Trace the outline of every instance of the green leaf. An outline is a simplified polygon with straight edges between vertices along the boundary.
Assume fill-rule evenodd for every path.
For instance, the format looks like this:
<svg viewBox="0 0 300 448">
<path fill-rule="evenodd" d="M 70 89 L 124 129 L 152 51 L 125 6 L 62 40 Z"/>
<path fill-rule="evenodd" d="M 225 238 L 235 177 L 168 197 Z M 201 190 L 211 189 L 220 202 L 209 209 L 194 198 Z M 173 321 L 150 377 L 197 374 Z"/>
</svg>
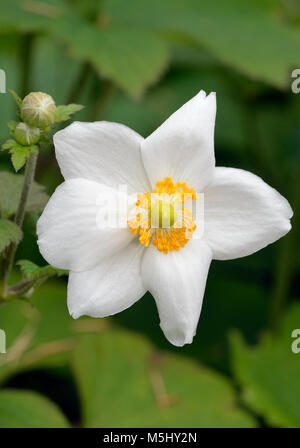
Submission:
<svg viewBox="0 0 300 448">
<path fill-rule="evenodd" d="M 65 428 L 70 427 L 70 425 L 66 418 L 57 406 L 47 398 L 34 392 L 22 390 L 5 389 L 0 391 L 0 428 Z"/>
<path fill-rule="evenodd" d="M 22 238 L 22 232 L 20 228 L 13 222 L 8 220 L 0 219 L 0 253 L 7 247 L 12 243 L 13 243 L 17 244 Z"/>
<path fill-rule="evenodd" d="M 76 323 L 69 314 L 67 307 L 67 290 L 65 282 L 55 279 L 47 282 L 40 286 L 32 296 L 30 302 L 22 300 L 14 300 L 7 306 L 1 308 L 0 319 L 0 328 L 5 330 L 7 338 L 7 352 L 5 356 L 0 356 L 0 382 L 4 381 L 11 376 L 19 372 L 37 368 L 66 365 L 70 352 L 73 348 L 78 334 L 76 330 Z"/>
<path fill-rule="evenodd" d="M 149 28 L 138 25 L 136 26 L 111 23 L 110 18 L 104 14 L 100 16 L 97 24 L 91 24 L 77 14 L 75 8 L 69 8 L 61 3 L 59 9 L 47 4 L 47 13 L 43 16 L 33 11 L 24 4 L 12 0 L 12 4 L 5 6 L 1 9 L 0 26 L 10 31 L 45 31 L 58 38 L 70 47 L 71 53 L 76 59 L 89 62 L 93 65 L 100 75 L 111 80 L 128 93 L 135 97 L 141 95 L 145 89 L 159 79 L 166 67 L 168 60 L 168 50 L 165 41 Z"/>
<path fill-rule="evenodd" d="M 33 153 L 37 154 L 38 152 L 38 148 L 36 145 L 26 146 L 21 145 L 13 139 L 8 139 L 2 146 L 2 150 L 8 150 L 11 155 L 11 157 L 12 163 L 15 169 L 15 171 L 18 171 L 23 167 L 31 153 Z"/>
<path fill-rule="evenodd" d="M 280 0 L 265 1 L 257 0 L 239 0 L 230 0 L 226 2 L 219 0 L 166 0 L 162 1 L 132 0 L 124 7 L 124 0 L 107 0 L 102 6 L 97 25 L 89 24 L 77 14 L 75 8 L 68 8 L 66 4 L 60 4 L 58 8 L 47 3 L 46 14 L 42 15 L 28 7 L 27 3 L 12 0 L 1 8 L 0 27 L 5 31 L 45 31 L 63 40 L 71 49 L 73 55 L 81 60 L 88 60 L 96 67 L 100 74 L 111 79 L 128 92 L 137 96 L 150 84 L 158 79 L 166 65 L 168 54 L 167 44 L 171 41 L 188 42 L 207 52 L 224 65 L 232 67 L 248 77 L 260 80 L 280 88 L 288 88 L 290 84 L 290 69 L 298 66 L 300 38 L 296 28 L 285 18 Z"/>
<path fill-rule="evenodd" d="M 10 149 L 12 163 L 16 172 L 20 170 L 25 164 L 31 153 L 31 148 L 26 146 L 22 146 L 17 143 L 12 147 Z"/>
<path fill-rule="evenodd" d="M 146 0 L 133 0 L 127 3 L 125 9 L 123 0 L 106 0 L 104 7 L 103 14 L 110 18 L 111 23 L 119 26 L 123 24 L 155 30 L 159 33 L 163 33 L 170 38 L 188 39 L 215 57 L 222 63 L 235 69 L 249 77 L 264 81 L 280 88 L 288 88 L 290 84 L 290 68 L 298 66 L 300 38 L 298 31 L 287 23 L 278 12 L 280 5 L 279 1 L 243 0 L 229 0 L 225 2 L 221 0 L 185 0 L 154 0 L 150 2 Z"/>
<path fill-rule="evenodd" d="M 2 13 L 0 18 L 1 32 L 26 32 L 39 30 L 46 29 L 48 23 L 51 18 L 51 5 L 48 5 L 50 12 L 50 18 L 46 10 L 46 16 L 38 13 L 29 6 L 23 3 L 23 4 L 18 0 L 11 0 L 8 2 L 2 2 Z M 45 7 L 47 11 L 47 7 L 45 6 Z M 16 95 L 16 99 L 18 98 Z"/>
<path fill-rule="evenodd" d="M 300 354 L 293 353 L 292 344 L 295 339 L 292 338 L 292 330 L 300 328 L 300 305 L 291 306 L 285 317 L 282 327 L 277 335 L 267 334 L 258 346 L 252 347 L 247 346 L 239 334 L 234 332 L 231 338 L 234 372 L 242 387 L 243 400 L 253 411 L 263 416 L 271 426 L 290 427 L 300 428 L 300 387 L 299 378 Z"/>
<path fill-rule="evenodd" d="M 85 107 L 84 106 L 76 104 L 71 104 L 67 105 L 63 105 L 57 106 L 56 113 L 56 117 L 55 122 L 60 122 L 65 121 L 71 118 L 71 115 L 83 109 Z"/>
<path fill-rule="evenodd" d="M 22 100 L 14 90 L 10 89 L 8 89 L 8 90 L 11 94 L 16 102 L 19 108 L 21 109 L 22 105 Z"/>
<path fill-rule="evenodd" d="M 97 335 L 84 335 L 74 351 L 73 367 L 82 399 L 83 423 L 84 427 L 252 427 L 254 423 L 253 419 L 236 406 L 234 391 L 226 378 L 187 359 L 163 353 L 157 353 L 149 343 L 138 335 L 119 330 L 109 330 Z M 99 381 L 99 372 L 102 373 Z"/>
<path fill-rule="evenodd" d="M 13 285 L 9 289 L 10 293 L 14 294 L 28 298 L 33 294 L 34 290 L 44 282 L 50 278 L 56 276 L 60 277 L 60 276 L 68 274 L 68 271 L 56 268 L 48 265 L 41 267 L 32 262 L 28 260 L 20 260 L 15 264 L 19 265 L 24 278 L 24 280 Z"/>
<path fill-rule="evenodd" d="M 20 198 L 24 179 L 24 175 L 15 174 L 3 171 L 0 174 L 0 211 L 3 218 L 7 218 L 13 216 L 17 209 Z M 29 212 L 38 212 L 42 210 L 48 201 L 48 196 L 45 192 L 45 187 L 34 182 L 30 192 L 26 210 Z"/>
<path fill-rule="evenodd" d="M 20 260 L 16 263 L 19 265 L 22 272 L 25 278 L 31 280 L 35 278 L 38 279 L 45 276 L 49 277 L 55 275 L 60 276 L 69 274 L 68 273 L 68 271 L 53 267 L 53 266 L 48 265 L 41 267 L 32 262 L 28 260 Z"/>
<path fill-rule="evenodd" d="M 4 150 L 8 150 L 12 148 L 16 145 L 16 141 L 12 139 L 7 140 L 4 144 L 3 143 L 1 149 Z"/>
<path fill-rule="evenodd" d="M 113 81 L 120 87 L 135 97 L 140 96 L 146 88 L 159 79 L 166 68 L 168 60 L 168 53 L 166 44 L 153 33 L 147 29 L 139 27 L 112 25 L 102 29 L 91 26 L 81 21 L 76 21 L 76 24 L 70 21 L 61 23 L 53 23 L 53 32 L 66 41 L 70 46 L 73 55 L 77 58 L 88 61 L 93 65 L 100 75 Z M 76 33 L 74 33 L 74 25 L 76 28 Z"/>
</svg>

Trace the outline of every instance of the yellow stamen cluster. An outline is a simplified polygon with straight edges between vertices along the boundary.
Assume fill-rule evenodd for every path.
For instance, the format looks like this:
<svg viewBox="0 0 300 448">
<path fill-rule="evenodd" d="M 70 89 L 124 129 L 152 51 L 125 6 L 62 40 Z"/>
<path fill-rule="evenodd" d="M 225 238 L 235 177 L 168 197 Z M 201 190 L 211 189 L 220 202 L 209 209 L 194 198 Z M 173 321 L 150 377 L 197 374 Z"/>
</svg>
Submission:
<svg viewBox="0 0 300 448">
<path fill-rule="evenodd" d="M 170 177 L 167 177 L 163 180 L 159 181 L 156 183 L 156 187 L 158 187 L 153 190 L 154 193 L 171 195 L 180 193 L 182 202 L 184 202 L 188 199 L 196 199 L 196 194 L 193 188 L 188 187 L 186 183 L 187 182 L 177 182 L 175 185 Z"/>
<path fill-rule="evenodd" d="M 164 180 L 158 181 L 152 195 L 148 192 L 138 195 L 138 199 L 136 203 L 135 216 L 128 221 L 129 230 L 135 234 L 139 233 L 139 242 L 148 247 L 152 238 L 152 243 L 156 246 L 158 250 L 167 253 L 172 250 L 178 250 L 182 247 L 190 240 L 196 227 L 191 210 L 182 206 L 188 199 L 196 199 L 196 195 L 194 189 L 189 187 L 184 183 L 178 182 L 175 185 L 170 177 L 166 177 Z"/>
</svg>

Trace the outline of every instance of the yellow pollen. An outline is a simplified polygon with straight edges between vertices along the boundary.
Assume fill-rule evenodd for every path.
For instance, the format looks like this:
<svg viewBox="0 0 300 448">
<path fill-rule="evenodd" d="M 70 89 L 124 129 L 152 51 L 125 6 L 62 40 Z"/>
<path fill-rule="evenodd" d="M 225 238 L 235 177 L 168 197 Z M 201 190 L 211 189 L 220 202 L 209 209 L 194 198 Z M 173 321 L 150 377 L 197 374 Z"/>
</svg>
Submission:
<svg viewBox="0 0 300 448">
<path fill-rule="evenodd" d="M 196 228 L 191 211 L 182 205 L 188 200 L 197 198 L 195 191 L 184 183 L 178 182 L 175 185 L 170 177 L 166 177 L 165 179 L 157 182 L 152 194 L 148 192 L 139 195 L 136 204 L 135 213 L 132 219 L 128 220 L 129 230 L 135 234 L 139 233 L 139 239 L 140 243 L 148 247 L 151 241 L 156 246 L 158 250 L 167 253 L 172 250 L 179 250 L 180 247 L 184 247 L 191 237 Z"/>
</svg>

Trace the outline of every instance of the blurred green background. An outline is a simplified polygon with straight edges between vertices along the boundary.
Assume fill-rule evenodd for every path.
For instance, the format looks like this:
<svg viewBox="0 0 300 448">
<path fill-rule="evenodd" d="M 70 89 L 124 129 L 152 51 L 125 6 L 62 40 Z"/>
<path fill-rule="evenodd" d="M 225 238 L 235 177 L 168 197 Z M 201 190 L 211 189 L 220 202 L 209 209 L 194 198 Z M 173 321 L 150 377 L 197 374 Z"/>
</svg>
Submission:
<svg viewBox="0 0 300 448">
<path fill-rule="evenodd" d="M 48 281 L 35 292 L 31 303 L 15 301 L 0 308 L 0 327 L 7 333 L 7 354 L 0 354 L 0 427 L 54 427 L 58 426 L 115 427 L 300 427 L 300 356 L 291 351 L 291 330 L 300 327 L 299 281 L 300 151 L 300 96 L 291 91 L 292 70 L 300 67 L 300 3 L 296 0 L 129 0 L 48 0 L 1 0 L 0 21 L 0 68 L 6 71 L 7 85 L 23 96 L 30 91 L 43 91 L 52 95 L 58 105 L 76 101 L 86 107 L 74 117 L 82 121 L 106 120 L 124 123 L 146 137 L 174 111 L 201 89 L 217 92 L 218 107 L 215 136 L 216 164 L 245 169 L 257 174 L 288 198 L 295 212 L 292 231 L 283 239 L 250 257 L 227 262 L 213 261 L 210 271 L 198 331 L 193 344 L 180 349 L 170 345 L 162 335 L 154 299 L 148 293 L 132 308 L 109 319 L 95 320 L 84 317 L 74 322 L 68 314 L 66 303 L 66 278 Z M 51 194 L 62 180 L 51 148 L 45 148 L 40 155 L 36 179 Z M 34 227 L 37 215 L 27 213 L 25 225 L 25 238 L 18 251 L 18 258 L 29 259 L 41 265 L 45 263 L 38 252 Z M 8 137 L 7 121 L 15 119 L 16 105 L 9 94 L 0 94 L 0 143 Z M 13 171 L 8 156 L 0 153 L 0 170 Z"/>
</svg>

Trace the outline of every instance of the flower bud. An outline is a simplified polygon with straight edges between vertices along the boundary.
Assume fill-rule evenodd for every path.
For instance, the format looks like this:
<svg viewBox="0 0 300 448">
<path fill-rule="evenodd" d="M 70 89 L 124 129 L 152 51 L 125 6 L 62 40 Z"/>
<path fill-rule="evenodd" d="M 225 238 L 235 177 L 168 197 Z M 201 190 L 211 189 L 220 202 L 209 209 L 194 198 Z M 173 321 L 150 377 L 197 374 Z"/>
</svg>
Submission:
<svg viewBox="0 0 300 448">
<path fill-rule="evenodd" d="M 40 92 L 32 92 L 25 97 L 22 103 L 21 114 L 22 119 L 30 126 L 36 127 L 42 129 L 46 128 L 54 123 L 56 114 L 56 107 L 55 103 L 53 99 L 50 95 Z"/>
<path fill-rule="evenodd" d="M 30 145 L 37 143 L 40 137 L 40 129 L 31 127 L 26 124 L 21 122 L 16 127 L 14 132 L 14 136 L 17 142 L 20 144 L 25 146 Z"/>
</svg>

